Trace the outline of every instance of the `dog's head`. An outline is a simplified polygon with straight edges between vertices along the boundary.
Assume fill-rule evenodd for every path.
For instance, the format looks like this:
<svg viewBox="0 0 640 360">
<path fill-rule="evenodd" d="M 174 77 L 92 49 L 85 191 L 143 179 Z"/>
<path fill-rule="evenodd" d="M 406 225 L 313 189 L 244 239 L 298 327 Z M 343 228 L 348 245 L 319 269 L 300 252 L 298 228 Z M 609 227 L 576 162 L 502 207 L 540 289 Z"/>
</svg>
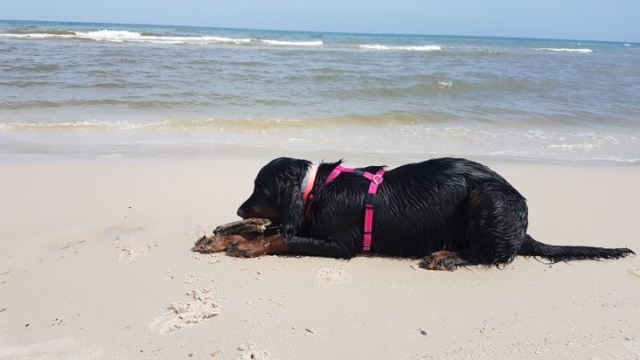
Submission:
<svg viewBox="0 0 640 360">
<path fill-rule="evenodd" d="M 309 161 L 289 158 L 278 158 L 270 162 L 260 170 L 254 182 L 254 190 L 250 197 L 239 207 L 237 214 L 244 219 L 251 218 L 264 218 L 281 225 L 281 231 L 286 235 L 294 235 L 302 225 L 304 209 L 301 192 L 301 182 L 311 164 Z"/>
</svg>

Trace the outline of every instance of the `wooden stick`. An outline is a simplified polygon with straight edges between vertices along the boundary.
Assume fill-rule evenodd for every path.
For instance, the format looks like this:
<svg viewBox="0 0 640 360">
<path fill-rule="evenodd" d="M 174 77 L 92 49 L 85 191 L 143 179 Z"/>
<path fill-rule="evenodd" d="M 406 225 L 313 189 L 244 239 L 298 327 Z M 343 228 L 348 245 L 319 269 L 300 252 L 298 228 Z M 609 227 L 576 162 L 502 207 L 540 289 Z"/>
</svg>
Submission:
<svg viewBox="0 0 640 360">
<path fill-rule="evenodd" d="M 267 219 L 251 218 L 242 220 L 225 224 L 219 226 L 214 229 L 213 234 L 214 236 L 231 235 L 254 234 L 263 235 L 266 229 L 271 223 L 271 221 Z"/>
</svg>

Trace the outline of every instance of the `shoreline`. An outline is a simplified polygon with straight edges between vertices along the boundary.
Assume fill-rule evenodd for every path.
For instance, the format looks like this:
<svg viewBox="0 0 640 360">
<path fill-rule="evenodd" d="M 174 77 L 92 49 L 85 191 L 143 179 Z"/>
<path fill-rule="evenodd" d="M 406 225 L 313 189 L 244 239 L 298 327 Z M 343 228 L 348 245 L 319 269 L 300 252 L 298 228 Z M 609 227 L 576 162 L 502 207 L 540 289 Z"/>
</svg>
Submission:
<svg viewBox="0 0 640 360">
<path fill-rule="evenodd" d="M 25 163 L 108 162 L 160 162 L 165 161 L 182 162 L 196 162 L 217 161 L 221 159 L 247 161 L 263 161 L 262 166 L 272 159 L 283 156 L 304 159 L 317 163 L 322 162 L 333 162 L 341 159 L 356 166 L 383 165 L 390 169 L 404 164 L 425 161 L 430 159 L 443 157 L 464 158 L 487 165 L 496 164 L 531 165 L 569 167 L 604 168 L 633 168 L 640 167 L 640 162 L 604 160 L 573 160 L 491 155 L 437 154 L 381 154 L 361 152 L 350 150 L 282 149 L 254 148 L 239 146 L 219 146 L 215 152 L 196 154 L 189 152 L 179 154 L 131 155 L 120 154 L 102 155 L 89 154 L 81 155 L 34 153 L 0 153 L 0 164 Z"/>
<path fill-rule="evenodd" d="M 417 261 L 362 256 L 349 260 L 301 257 L 268 257 L 238 260 L 221 254 L 205 255 L 189 251 L 196 239 L 222 223 L 236 219 L 235 208 L 250 194 L 257 171 L 271 155 L 237 152 L 235 156 L 123 159 L 0 157 L 0 188 L 5 189 L 0 210 L 0 255 L 0 346 L 0 359 L 99 358 L 143 359 L 186 358 L 257 359 L 336 358 L 407 359 L 470 358 L 495 359 L 580 358 L 633 358 L 640 354 L 638 291 L 640 278 L 629 272 L 640 269 L 640 258 L 548 264 L 520 257 L 504 268 L 468 268 L 449 273 L 417 269 Z M 530 215 L 529 233 L 541 242 L 556 244 L 639 248 L 640 167 L 491 161 L 484 162 L 511 182 L 528 200 Z M 348 165 L 368 165 L 368 160 L 354 160 L 345 152 Z M 391 168 L 407 162 L 397 157 Z"/>
</svg>

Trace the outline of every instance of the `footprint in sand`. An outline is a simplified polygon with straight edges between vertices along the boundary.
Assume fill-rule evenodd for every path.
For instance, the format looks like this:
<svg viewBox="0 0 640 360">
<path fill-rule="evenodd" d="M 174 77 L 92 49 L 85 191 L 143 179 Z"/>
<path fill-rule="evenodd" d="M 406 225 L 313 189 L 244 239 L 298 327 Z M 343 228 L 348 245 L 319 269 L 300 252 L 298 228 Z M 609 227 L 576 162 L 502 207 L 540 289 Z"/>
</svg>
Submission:
<svg viewBox="0 0 640 360">
<path fill-rule="evenodd" d="M 209 289 L 197 289 L 187 293 L 190 299 L 188 301 L 184 301 L 173 303 L 168 307 L 168 311 L 155 318 L 148 326 L 153 331 L 158 330 L 160 334 L 165 334 L 195 325 L 205 319 L 219 314 L 220 310 L 220 305 L 214 299 Z"/>
<path fill-rule="evenodd" d="M 120 238 L 116 238 L 113 245 L 121 251 L 118 258 L 120 260 L 124 259 L 128 259 L 128 262 L 133 262 L 139 257 L 147 253 L 153 249 L 157 245 L 153 245 L 134 244 Z"/>
<path fill-rule="evenodd" d="M 316 282 L 321 285 L 325 285 L 339 284 L 344 283 L 355 277 L 342 269 L 336 268 L 326 268 L 326 267 L 319 270 L 316 275 Z"/>
</svg>

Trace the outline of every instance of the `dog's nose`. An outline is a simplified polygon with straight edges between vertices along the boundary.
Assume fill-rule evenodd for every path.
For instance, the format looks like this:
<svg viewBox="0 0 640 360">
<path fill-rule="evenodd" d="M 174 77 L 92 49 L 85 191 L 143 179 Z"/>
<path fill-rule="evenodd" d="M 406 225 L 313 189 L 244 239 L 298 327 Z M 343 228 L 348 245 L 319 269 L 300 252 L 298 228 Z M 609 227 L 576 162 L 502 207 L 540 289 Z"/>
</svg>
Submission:
<svg viewBox="0 0 640 360">
<path fill-rule="evenodd" d="M 244 218 L 245 212 L 242 208 L 239 208 L 237 211 L 237 215 L 242 218 Z"/>
</svg>

